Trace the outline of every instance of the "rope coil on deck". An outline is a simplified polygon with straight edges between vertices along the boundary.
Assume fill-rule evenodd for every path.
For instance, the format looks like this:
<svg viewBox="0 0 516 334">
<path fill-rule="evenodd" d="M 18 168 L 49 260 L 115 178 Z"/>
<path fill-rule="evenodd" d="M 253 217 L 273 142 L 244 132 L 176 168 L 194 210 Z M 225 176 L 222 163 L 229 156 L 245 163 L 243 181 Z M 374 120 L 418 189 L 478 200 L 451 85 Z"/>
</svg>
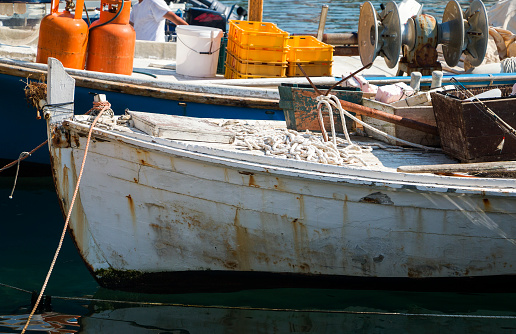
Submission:
<svg viewBox="0 0 516 334">
<path fill-rule="evenodd" d="M 359 155 L 363 153 L 372 151 L 372 147 L 361 147 L 341 138 L 337 137 L 331 142 L 327 142 L 321 139 L 320 135 L 317 135 L 308 131 L 301 133 L 294 130 L 282 128 L 270 128 L 264 129 L 249 125 L 225 126 L 236 134 L 236 140 L 234 144 L 250 150 L 259 150 L 265 153 L 265 155 L 321 163 L 337 165 L 356 164 L 366 166 L 367 164 Z"/>
</svg>

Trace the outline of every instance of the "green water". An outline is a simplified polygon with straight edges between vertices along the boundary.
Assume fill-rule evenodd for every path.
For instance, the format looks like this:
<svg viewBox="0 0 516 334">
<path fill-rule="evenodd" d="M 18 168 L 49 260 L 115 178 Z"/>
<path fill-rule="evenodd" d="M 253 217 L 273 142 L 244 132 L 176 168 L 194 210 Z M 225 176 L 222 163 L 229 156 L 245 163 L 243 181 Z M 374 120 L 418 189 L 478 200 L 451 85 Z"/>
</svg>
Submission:
<svg viewBox="0 0 516 334">
<path fill-rule="evenodd" d="M 73 319 L 65 328 L 68 332 L 93 333 L 328 333 L 440 333 L 516 333 L 516 293 L 479 294 L 381 291 L 365 291 L 310 289 L 282 289 L 209 294 L 151 295 L 111 291 L 99 288 L 87 270 L 70 239 L 67 235 L 46 291 L 52 298 L 52 313 L 45 313 L 43 318 L 35 318 L 31 333 L 47 333 L 52 326 L 56 327 L 55 319 Z M 0 207 L 1 219 L 0 252 L 0 333 L 18 333 L 30 310 L 31 291 L 40 289 L 56 249 L 64 223 L 50 177 L 29 178 L 23 176 L 23 164 L 13 200 L 9 198 L 14 177 L 0 177 Z M 63 333 L 58 328 L 53 333 Z M 103 301 L 85 300 L 93 298 Z M 13 286 L 29 292 L 17 290 Z"/>
</svg>

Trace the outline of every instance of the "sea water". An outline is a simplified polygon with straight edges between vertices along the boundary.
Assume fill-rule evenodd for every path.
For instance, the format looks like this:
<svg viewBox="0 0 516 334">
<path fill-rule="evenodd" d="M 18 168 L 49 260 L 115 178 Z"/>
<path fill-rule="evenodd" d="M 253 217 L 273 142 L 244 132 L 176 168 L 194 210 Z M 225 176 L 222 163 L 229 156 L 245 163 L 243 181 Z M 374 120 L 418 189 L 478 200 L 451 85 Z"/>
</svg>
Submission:
<svg viewBox="0 0 516 334">
<path fill-rule="evenodd" d="M 348 33 L 357 32 L 360 9 L 360 5 L 365 1 L 341 0 L 315 1 L 304 0 L 263 0 L 263 21 L 275 23 L 281 29 L 292 34 L 316 34 L 318 29 L 322 4 L 329 6 L 324 32 L 327 33 Z M 438 23 L 441 23 L 444 10 L 448 1 L 446 0 L 440 1 L 433 0 L 429 1 L 418 1 L 423 7 L 423 13 L 431 15 L 435 17 Z M 378 12 L 381 12 L 380 4 L 385 4 L 389 1 L 370 1 Z M 488 0 L 483 2 L 487 10 L 493 5 L 497 3 L 497 0 Z M 465 10 L 469 6 L 470 0 L 459 0 L 462 9 Z M 248 9 L 248 1 L 236 1 L 236 4 Z M 231 6 L 235 1 L 227 0 L 219 1 L 227 6 Z M 394 1 L 398 4 L 402 1 Z"/>
<path fill-rule="evenodd" d="M 385 291 L 376 289 L 368 290 L 284 289 L 207 294 L 152 295 L 112 291 L 100 288 L 89 273 L 67 234 L 45 293 L 51 297 L 51 308 L 37 314 L 31 322 L 28 333 L 172 333 L 176 334 L 199 333 L 409 333 L 516 333 L 516 293 L 454 293 Z M 20 333 L 30 312 L 32 292 L 40 290 L 57 247 L 64 223 L 50 176 L 26 177 L 23 162 L 13 199 L 9 199 L 14 179 L 13 173 L 0 173 L 0 333 Z M 276 23 L 280 28 L 290 33 L 316 33 L 322 1 L 264 0 L 264 21 Z M 329 7 L 325 33 L 356 32 L 360 3 L 342 0 L 326 1 Z M 424 11 L 440 20 L 446 2 L 424 2 Z M 224 5 L 232 5 L 232 1 L 223 0 Z M 238 3 L 247 8 L 247 0 Z M 487 8 L 495 1 L 485 1 Z M 464 9 L 468 1 L 460 1 Z M 375 8 L 379 8 L 379 2 L 373 2 Z"/>
</svg>

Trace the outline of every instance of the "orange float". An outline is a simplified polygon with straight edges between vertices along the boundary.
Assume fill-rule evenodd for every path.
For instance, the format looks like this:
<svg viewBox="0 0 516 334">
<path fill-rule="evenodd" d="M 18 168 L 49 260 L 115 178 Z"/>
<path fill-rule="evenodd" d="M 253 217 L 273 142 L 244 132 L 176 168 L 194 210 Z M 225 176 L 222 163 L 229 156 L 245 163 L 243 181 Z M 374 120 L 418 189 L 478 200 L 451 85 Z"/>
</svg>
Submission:
<svg viewBox="0 0 516 334">
<path fill-rule="evenodd" d="M 129 23 L 131 5 L 131 1 L 115 0 L 103 0 L 99 20 L 95 21 L 90 27 L 87 61 L 86 66 L 86 70 L 129 75 L 133 73 L 133 65 L 136 34 L 133 28 Z"/>
<path fill-rule="evenodd" d="M 59 60 L 65 67 L 79 69 L 84 69 L 88 39 L 88 26 L 82 18 L 82 11 L 84 4 L 84 0 L 77 0 L 75 15 L 72 15 L 67 9 L 62 12 L 58 12 L 59 0 L 52 0 L 51 7 L 51 13 L 42 19 L 40 26 L 37 54 L 36 61 L 39 63 L 47 63 L 48 57 L 53 57 Z"/>
</svg>

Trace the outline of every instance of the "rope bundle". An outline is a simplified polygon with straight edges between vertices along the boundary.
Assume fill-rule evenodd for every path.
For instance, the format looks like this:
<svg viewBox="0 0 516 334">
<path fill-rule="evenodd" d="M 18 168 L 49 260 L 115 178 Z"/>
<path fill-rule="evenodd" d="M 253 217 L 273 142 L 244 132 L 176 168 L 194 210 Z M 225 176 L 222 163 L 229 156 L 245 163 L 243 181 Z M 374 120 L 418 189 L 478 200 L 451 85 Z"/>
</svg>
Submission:
<svg viewBox="0 0 516 334">
<path fill-rule="evenodd" d="M 293 130 L 281 128 L 262 128 L 244 124 L 225 126 L 230 130 L 236 133 L 236 139 L 234 144 L 249 150 L 258 150 L 263 152 L 267 155 L 306 161 L 336 165 L 355 164 L 365 166 L 368 164 L 358 155 L 372 151 L 372 147 L 363 148 L 339 137 L 334 137 L 334 141 L 323 141 L 320 135 L 317 135 L 309 131 L 302 133 Z"/>
</svg>

